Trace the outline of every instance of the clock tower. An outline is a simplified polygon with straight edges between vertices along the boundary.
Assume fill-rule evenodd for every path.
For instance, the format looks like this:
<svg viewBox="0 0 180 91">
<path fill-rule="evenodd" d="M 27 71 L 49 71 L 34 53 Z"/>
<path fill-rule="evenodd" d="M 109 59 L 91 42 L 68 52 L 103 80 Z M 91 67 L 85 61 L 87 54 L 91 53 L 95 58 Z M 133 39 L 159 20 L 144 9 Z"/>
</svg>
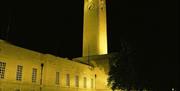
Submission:
<svg viewBox="0 0 180 91">
<path fill-rule="evenodd" d="M 83 33 L 83 56 L 89 56 L 96 55 L 107 54 L 107 40 L 106 17 L 106 4 L 105 0 L 85 0 L 84 3 L 84 10 Z"/>
</svg>

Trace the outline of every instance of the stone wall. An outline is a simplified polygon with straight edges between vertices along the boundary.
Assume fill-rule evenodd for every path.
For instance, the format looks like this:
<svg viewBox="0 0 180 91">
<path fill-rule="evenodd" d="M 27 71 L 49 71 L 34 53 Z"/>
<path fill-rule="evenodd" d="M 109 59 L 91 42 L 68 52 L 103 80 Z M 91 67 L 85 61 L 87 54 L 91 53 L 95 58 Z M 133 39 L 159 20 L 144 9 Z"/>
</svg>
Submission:
<svg viewBox="0 0 180 91">
<path fill-rule="evenodd" d="M 0 91 L 97 91 L 101 90 L 102 91 L 106 91 L 108 90 L 105 85 L 104 83 L 98 83 L 99 81 L 97 80 L 104 80 L 104 77 L 107 78 L 103 71 L 101 70 L 97 67 L 95 67 L 64 58 L 59 57 L 48 54 L 44 54 L 33 51 L 19 47 L 16 46 L 6 42 L 2 40 L 0 40 L 0 62 L 6 64 L 5 68 L 4 77 L 5 78 L 0 78 Z M 17 72 L 17 65 L 21 65 L 23 67 L 22 70 L 22 80 L 20 81 L 16 80 Z M 37 71 L 36 78 L 36 82 L 32 82 L 32 69 L 36 67 Z M 59 84 L 56 83 L 56 72 L 59 72 Z M 75 76 L 78 76 L 79 80 L 79 85 L 77 88 L 76 85 Z M 71 85 L 67 86 L 67 74 L 69 74 L 70 84 Z M 96 79 L 95 74 L 97 74 L 98 72 L 98 79 Z M 83 79 L 86 78 L 86 83 Z M 87 87 L 84 87 L 85 83 Z M 98 89 L 100 90 L 95 90 Z"/>
</svg>

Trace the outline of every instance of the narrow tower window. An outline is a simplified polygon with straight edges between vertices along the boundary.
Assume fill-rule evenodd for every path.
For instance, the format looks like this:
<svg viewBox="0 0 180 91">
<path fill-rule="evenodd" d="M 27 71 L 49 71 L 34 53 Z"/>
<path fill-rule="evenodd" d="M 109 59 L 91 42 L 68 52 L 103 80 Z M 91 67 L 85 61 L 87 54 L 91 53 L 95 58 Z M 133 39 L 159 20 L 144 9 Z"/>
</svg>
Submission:
<svg viewBox="0 0 180 91">
<path fill-rule="evenodd" d="M 79 87 L 79 76 L 76 75 L 75 78 L 75 87 Z"/>
<path fill-rule="evenodd" d="M 59 72 L 56 72 L 56 82 L 55 82 L 58 86 L 59 82 L 59 75 L 60 77 Z"/>
<path fill-rule="evenodd" d="M 0 79 L 4 79 L 5 70 L 6 64 L 5 62 L 0 62 Z"/>
<path fill-rule="evenodd" d="M 66 74 L 66 86 L 70 86 L 70 75 L 68 74 Z"/>
<path fill-rule="evenodd" d="M 88 78 L 84 77 L 84 88 L 87 88 L 87 79 Z"/>
<path fill-rule="evenodd" d="M 36 81 L 37 74 L 37 70 L 38 69 L 34 68 L 32 70 L 32 82 L 35 83 Z"/>
<path fill-rule="evenodd" d="M 20 89 L 15 89 L 15 91 L 20 91 Z"/>
<path fill-rule="evenodd" d="M 92 89 L 94 84 L 93 83 L 93 79 L 91 79 L 91 87 Z"/>
<path fill-rule="evenodd" d="M 22 79 L 22 72 L 23 66 L 19 65 L 17 65 L 17 71 L 16 76 L 16 80 L 21 81 Z"/>
</svg>

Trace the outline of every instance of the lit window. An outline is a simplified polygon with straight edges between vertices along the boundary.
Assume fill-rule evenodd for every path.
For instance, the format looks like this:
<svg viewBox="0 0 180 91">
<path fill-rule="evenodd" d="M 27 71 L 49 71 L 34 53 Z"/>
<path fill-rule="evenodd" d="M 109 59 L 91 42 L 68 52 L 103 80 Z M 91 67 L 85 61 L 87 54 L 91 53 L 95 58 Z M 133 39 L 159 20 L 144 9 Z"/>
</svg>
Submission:
<svg viewBox="0 0 180 91">
<path fill-rule="evenodd" d="M 75 87 L 79 87 L 79 78 L 76 74 L 75 79 Z"/>
<path fill-rule="evenodd" d="M 54 83 L 59 84 L 59 72 L 56 72 L 56 82 Z"/>
<path fill-rule="evenodd" d="M 17 71 L 16 76 L 16 80 L 21 81 L 22 79 L 22 72 L 23 66 L 19 65 L 17 65 Z"/>
<path fill-rule="evenodd" d="M 91 88 L 93 88 L 93 79 L 91 79 Z"/>
<path fill-rule="evenodd" d="M 66 86 L 70 86 L 70 75 L 68 74 L 66 74 Z"/>
<path fill-rule="evenodd" d="M 88 87 L 87 86 L 86 81 L 87 83 L 87 79 L 88 78 L 84 77 L 84 88 Z"/>
<path fill-rule="evenodd" d="M 32 70 L 32 82 L 35 83 L 36 81 L 37 74 L 37 70 L 38 69 L 34 68 Z"/>
<path fill-rule="evenodd" d="M 4 79 L 5 70 L 6 64 L 5 62 L 0 62 L 0 79 Z"/>
</svg>

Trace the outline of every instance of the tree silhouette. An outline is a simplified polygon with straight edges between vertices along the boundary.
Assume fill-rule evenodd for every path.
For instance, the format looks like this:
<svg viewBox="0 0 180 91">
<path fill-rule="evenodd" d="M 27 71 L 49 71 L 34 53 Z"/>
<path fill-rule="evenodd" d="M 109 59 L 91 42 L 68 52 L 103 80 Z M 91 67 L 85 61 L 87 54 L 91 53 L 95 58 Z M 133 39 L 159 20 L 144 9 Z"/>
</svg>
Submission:
<svg viewBox="0 0 180 91">
<path fill-rule="evenodd" d="M 135 52 L 133 49 L 128 46 L 126 42 L 122 41 L 121 43 L 120 52 L 119 52 L 112 54 L 111 58 L 110 59 L 110 69 L 109 73 L 108 84 L 111 85 L 112 90 L 119 89 L 125 89 L 129 90 L 131 89 L 135 89 L 139 88 L 138 80 L 137 75 L 137 74 L 136 70 L 134 66 L 136 66 L 134 62 L 134 58 Z"/>
</svg>

